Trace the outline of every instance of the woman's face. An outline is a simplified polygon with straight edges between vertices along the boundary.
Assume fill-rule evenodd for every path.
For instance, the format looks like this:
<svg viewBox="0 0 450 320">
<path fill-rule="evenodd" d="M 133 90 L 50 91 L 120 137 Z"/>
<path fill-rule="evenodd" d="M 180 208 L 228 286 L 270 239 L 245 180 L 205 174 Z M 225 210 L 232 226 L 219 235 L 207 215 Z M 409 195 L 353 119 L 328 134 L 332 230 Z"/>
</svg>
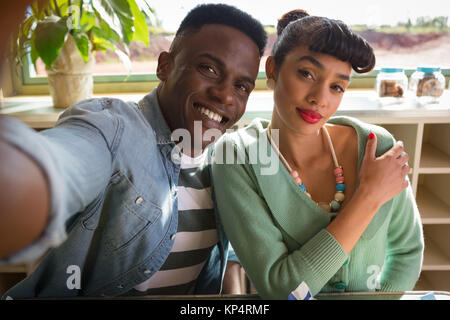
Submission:
<svg viewBox="0 0 450 320">
<path fill-rule="evenodd" d="M 300 46 L 290 52 L 285 58 L 280 68 L 276 70 L 273 58 L 270 57 L 266 65 L 266 72 L 268 77 L 273 78 L 276 82 L 274 90 L 274 116 L 279 126 L 287 127 L 297 133 L 309 134 L 316 133 L 336 111 L 349 84 L 351 71 L 351 66 L 348 62 L 344 62 L 330 55 L 310 51 L 304 46 Z"/>
</svg>

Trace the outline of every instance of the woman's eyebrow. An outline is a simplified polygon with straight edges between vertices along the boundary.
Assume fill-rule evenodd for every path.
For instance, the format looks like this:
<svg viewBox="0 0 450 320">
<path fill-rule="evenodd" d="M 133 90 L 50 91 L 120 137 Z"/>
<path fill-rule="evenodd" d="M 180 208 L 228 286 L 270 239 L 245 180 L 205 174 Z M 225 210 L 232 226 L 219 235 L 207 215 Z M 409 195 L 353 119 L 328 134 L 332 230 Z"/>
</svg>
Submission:
<svg viewBox="0 0 450 320">
<path fill-rule="evenodd" d="M 325 69 L 323 64 L 318 61 L 318 60 L 311 56 L 302 56 L 296 60 L 299 62 L 305 60 L 309 61 L 311 63 L 321 70 Z"/>
<path fill-rule="evenodd" d="M 301 56 L 301 57 L 296 60 L 298 61 L 302 61 L 304 60 L 308 61 L 318 68 L 318 69 L 323 70 L 325 69 L 324 65 L 316 59 L 314 57 L 310 56 L 306 55 L 308 56 Z M 350 77 L 344 74 L 338 74 L 340 73 L 336 74 L 336 77 L 343 80 L 350 81 Z"/>
</svg>

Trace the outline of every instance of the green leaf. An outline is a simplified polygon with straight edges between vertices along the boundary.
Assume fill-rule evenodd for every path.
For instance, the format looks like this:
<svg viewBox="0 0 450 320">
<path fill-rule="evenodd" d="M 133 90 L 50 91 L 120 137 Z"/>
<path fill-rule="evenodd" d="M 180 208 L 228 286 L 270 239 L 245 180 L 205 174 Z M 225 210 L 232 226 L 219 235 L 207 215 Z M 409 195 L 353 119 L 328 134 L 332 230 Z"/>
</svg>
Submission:
<svg viewBox="0 0 450 320">
<path fill-rule="evenodd" d="M 103 36 L 99 34 L 98 35 L 99 37 L 103 37 L 114 42 L 119 43 L 121 42 L 121 30 L 119 35 L 117 32 L 109 26 L 106 22 L 102 20 L 99 25 L 100 28 L 99 29 L 107 36 Z"/>
<path fill-rule="evenodd" d="M 107 1 L 97 0 L 92 0 L 92 5 L 96 13 L 97 17 L 101 20 L 105 21 L 109 28 L 113 30 L 121 37 L 123 38 L 121 25 L 119 19 L 117 15 L 114 11 L 111 6 Z"/>
<path fill-rule="evenodd" d="M 134 18 L 128 0 L 109 0 L 108 2 L 110 3 L 114 11 L 117 15 L 119 19 L 122 28 L 123 34 L 123 40 L 128 46 L 133 39 L 134 33 Z"/>
<path fill-rule="evenodd" d="M 89 57 L 89 40 L 85 33 L 74 31 L 72 31 L 72 35 L 75 41 L 77 48 L 81 55 L 84 61 L 87 62 Z"/>
<path fill-rule="evenodd" d="M 46 1 L 34 1 L 31 6 L 32 12 L 34 16 L 35 16 L 37 20 L 43 20 L 45 17 L 45 9 L 48 5 L 49 0 L 44 0 Z M 41 3 L 41 7 L 40 5 Z"/>
<path fill-rule="evenodd" d="M 36 61 L 39 55 L 34 44 L 34 37 L 32 37 L 31 42 L 31 47 L 30 54 L 33 65 L 36 66 Z"/>
<path fill-rule="evenodd" d="M 149 16 L 149 18 L 153 16 L 154 11 L 149 5 L 147 0 L 130 0 L 130 2 L 132 1 L 136 3 L 140 11 L 143 11 L 148 18 Z"/>
<path fill-rule="evenodd" d="M 127 0 L 92 0 L 95 9 L 99 12 L 101 16 L 100 18 L 106 21 L 111 28 L 120 35 L 122 40 L 128 45 L 132 40 L 134 32 L 134 18 Z M 121 29 L 118 32 L 118 26 Z"/>
<path fill-rule="evenodd" d="M 88 12 L 84 11 L 83 13 L 80 21 L 81 29 L 86 32 L 95 26 L 96 26 L 95 14 L 92 12 Z"/>
<path fill-rule="evenodd" d="M 134 32 L 132 40 L 136 41 L 140 41 L 143 42 L 147 47 L 149 43 L 149 32 L 144 13 L 140 11 L 138 6 L 137 5 L 134 0 L 130 0 L 129 2 L 130 8 L 133 14 L 134 18 Z"/>
<path fill-rule="evenodd" d="M 46 19 L 38 23 L 36 27 L 34 40 L 34 44 L 36 51 L 38 55 L 48 67 L 52 67 L 51 66 L 58 56 L 61 49 L 65 41 L 69 31 L 66 25 L 66 18 L 62 18 L 56 21 L 53 19 Z"/>
<path fill-rule="evenodd" d="M 130 8 L 127 0 L 92 0 L 92 4 L 95 10 L 97 11 L 97 15 L 100 19 L 105 21 L 111 29 L 115 31 L 126 44 L 129 44 L 132 39 L 134 31 L 134 21 L 133 15 Z"/>
</svg>

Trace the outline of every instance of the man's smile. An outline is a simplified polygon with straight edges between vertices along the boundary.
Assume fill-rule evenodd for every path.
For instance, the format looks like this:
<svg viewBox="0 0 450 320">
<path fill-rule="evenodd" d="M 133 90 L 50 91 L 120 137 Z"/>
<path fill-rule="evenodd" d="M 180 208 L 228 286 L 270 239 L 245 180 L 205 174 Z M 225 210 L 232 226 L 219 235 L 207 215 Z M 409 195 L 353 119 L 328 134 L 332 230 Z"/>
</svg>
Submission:
<svg viewBox="0 0 450 320">
<path fill-rule="evenodd" d="M 218 125 L 223 126 L 229 121 L 229 118 L 216 112 L 217 111 L 213 111 L 211 107 L 205 104 L 197 102 L 194 102 L 193 106 L 196 111 L 201 114 L 203 119 L 210 120 L 216 122 Z"/>
</svg>

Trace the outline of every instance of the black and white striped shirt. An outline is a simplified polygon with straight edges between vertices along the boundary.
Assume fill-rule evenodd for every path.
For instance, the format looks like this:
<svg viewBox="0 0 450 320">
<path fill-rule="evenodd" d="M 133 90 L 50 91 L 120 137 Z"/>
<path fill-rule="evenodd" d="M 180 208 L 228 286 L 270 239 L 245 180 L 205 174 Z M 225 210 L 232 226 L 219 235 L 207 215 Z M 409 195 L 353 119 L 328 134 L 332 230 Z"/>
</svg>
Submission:
<svg viewBox="0 0 450 320">
<path fill-rule="evenodd" d="M 209 256 L 212 249 L 218 242 L 218 237 L 215 220 L 211 190 L 210 166 L 207 162 L 207 152 L 204 152 L 200 157 L 192 158 L 182 154 L 178 190 L 178 227 L 174 244 L 166 260 L 159 271 L 146 281 L 133 288 L 127 295 L 169 295 L 192 294 L 198 276 Z"/>
</svg>

